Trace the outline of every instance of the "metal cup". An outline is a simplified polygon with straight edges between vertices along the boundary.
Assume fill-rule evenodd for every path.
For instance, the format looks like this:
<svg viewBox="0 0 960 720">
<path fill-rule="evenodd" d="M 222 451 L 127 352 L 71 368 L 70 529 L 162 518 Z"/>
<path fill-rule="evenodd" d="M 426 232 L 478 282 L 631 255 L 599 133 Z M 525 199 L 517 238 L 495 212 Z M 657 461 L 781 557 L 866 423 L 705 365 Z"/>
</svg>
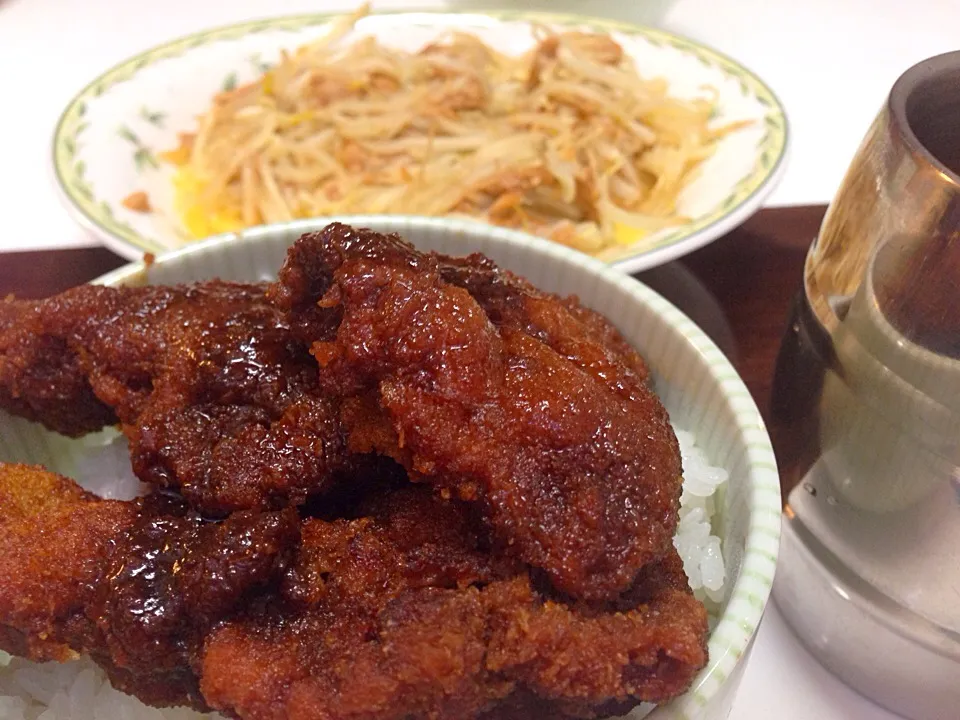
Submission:
<svg viewBox="0 0 960 720">
<path fill-rule="evenodd" d="M 803 287 L 778 359 L 773 391 L 774 426 L 791 441 L 798 464 L 785 480 L 789 483 L 780 564 L 773 594 L 788 620 L 817 658 L 851 686 L 896 712 L 916 720 L 960 718 L 960 99 L 960 51 L 935 57 L 914 66 L 898 79 L 853 161 L 806 260 Z"/>
</svg>

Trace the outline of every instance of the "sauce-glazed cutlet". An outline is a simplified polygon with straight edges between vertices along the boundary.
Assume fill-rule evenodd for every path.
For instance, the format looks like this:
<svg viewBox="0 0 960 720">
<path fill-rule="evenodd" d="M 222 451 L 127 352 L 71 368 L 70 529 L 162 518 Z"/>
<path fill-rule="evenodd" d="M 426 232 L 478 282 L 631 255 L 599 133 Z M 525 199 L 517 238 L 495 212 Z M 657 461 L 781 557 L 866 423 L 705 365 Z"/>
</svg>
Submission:
<svg viewBox="0 0 960 720">
<path fill-rule="evenodd" d="M 200 687 L 210 705 L 249 720 L 299 720 L 517 718 L 535 707 L 535 717 L 599 717 L 617 710 L 625 712 L 642 701 L 662 702 L 686 690 L 706 659 L 706 611 L 691 595 L 676 553 L 645 568 L 633 588 L 618 606 L 590 606 L 547 598 L 534 587 L 527 572 L 476 549 L 469 523 L 453 503 L 441 501 L 426 488 L 396 492 L 361 520 L 305 524 L 301 554 L 281 590 L 286 602 L 269 606 L 218 627 L 207 640 Z"/>
<path fill-rule="evenodd" d="M 210 629 L 234 611 L 249 595 L 276 582 L 299 541 L 299 520 L 294 510 L 271 513 L 237 513 L 221 523 L 209 523 L 186 513 L 181 504 L 155 496 L 131 502 L 103 500 L 85 492 L 71 481 L 36 467 L 0 464 L 0 617 L 0 649 L 34 660 L 66 660 L 87 653 L 106 670 L 114 686 L 157 706 L 184 705 L 205 709 L 192 666 Z"/>
<path fill-rule="evenodd" d="M 144 481 L 179 491 L 190 503 L 211 515 L 252 508 L 276 508 L 302 503 L 308 495 L 328 487 L 344 459 L 336 408 L 319 393 L 316 368 L 305 347 L 297 343 L 289 332 L 282 313 L 265 299 L 264 287 L 214 281 L 191 286 L 128 288 L 83 286 L 41 301 L 0 301 L 0 407 L 73 437 L 119 421 L 130 442 L 134 471 Z"/>
<path fill-rule="evenodd" d="M 14 654 L 37 660 L 66 660 L 76 655 L 64 638 L 71 633 L 66 629 L 83 623 L 84 590 L 100 578 L 109 544 L 134 522 L 136 510 L 128 503 L 100 500 L 69 480 L 37 467 L 0 463 L 0 622 L 0 647 Z"/>
<path fill-rule="evenodd" d="M 299 520 L 294 512 L 238 513 L 219 523 L 205 522 L 158 498 L 127 502 L 96 500 L 67 481 L 35 468 L 0 466 L 0 498 L 15 484 L 17 493 L 48 497 L 46 507 L 36 513 L 22 512 L 16 504 L 0 504 L 0 571 L 13 580 L 0 586 L 0 646 L 31 658 L 66 657 L 73 651 L 90 653 L 120 688 L 156 705 L 185 703 L 249 720 L 381 720 L 411 718 L 517 718 L 532 708 L 551 717 L 594 717 L 646 701 L 663 701 L 684 691 L 706 660 L 706 612 L 690 593 L 675 552 L 643 569 L 633 587 L 614 604 L 586 604 L 562 600 L 540 591 L 518 560 L 490 553 L 484 529 L 469 504 L 441 500 L 429 488 L 413 486 L 373 492 L 355 508 L 352 518 Z M 49 561 L 68 550 L 80 552 L 66 564 Z"/>
<path fill-rule="evenodd" d="M 665 410 L 648 384 L 646 365 L 607 322 L 575 302 L 540 292 L 478 256 L 459 260 L 421 253 L 399 238 L 333 224 L 318 233 L 303 236 L 290 250 L 271 297 L 288 312 L 291 329 L 311 350 L 321 368 L 320 385 L 342 396 L 342 415 L 351 452 L 377 451 L 405 465 L 412 480 L 431 483 L 444 494 L 479 504 L 498 545 L 545 572 L 556 588 L 578 599 L 613 599 L 632 585 L 641 569 L 670 555 L 678 518 L 681 475 L 679 448 Z"/>
</svg>

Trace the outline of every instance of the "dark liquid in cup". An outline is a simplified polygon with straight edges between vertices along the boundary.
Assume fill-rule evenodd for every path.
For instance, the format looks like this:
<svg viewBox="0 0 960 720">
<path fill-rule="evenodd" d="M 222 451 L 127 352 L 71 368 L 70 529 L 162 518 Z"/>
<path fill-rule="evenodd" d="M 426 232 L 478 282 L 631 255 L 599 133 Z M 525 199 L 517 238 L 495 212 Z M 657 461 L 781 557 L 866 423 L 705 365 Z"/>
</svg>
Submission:
<svg viewBox="0 0 960 720">
<path fill-rule="evenodd" d="M 955 175 L 960 175 L 960 131 L 957 126 L 960 112 L 960 70 L 951 69 L 933 74 L 910 89 L 905 99 L 903 115 L 910 131 L 922 147 L 940 163 Z"/>
<path fill-rule="evenodd" d="M 910 341 L 931 351 L 952 358 L 960 358 L 960 234 L 952 231 L 921 243 L 922 250 L 901 254 L 895 252 L 897 246 L 881 249 L 874 271 L 874 291 L 879 307 L 890 323 Z M 945 225 L 949 227 L 960 227 L 960 201 L 947 213 Z"/>
<path fill-rule="evenodd" d="M 957 188 L 940 212 L 939 227 L 932 229 L 932 236 L 916 238 L 912 249 L 909 242 L 898 243 L 893 241 L 879 251 L 874 277 L 874 290 L 881 310 L 893 325 L 911 341 L 934 352 L 960 359 L 960 232 L 960 131 L 960 69 L 942 68 L 921 80 L 902 97 L 902 104 L 894 102 L 895 121 L 902 125 L 901 129 L 914 152 L 928 157 L 943 178 L 954 183 Z"/>
</svg>

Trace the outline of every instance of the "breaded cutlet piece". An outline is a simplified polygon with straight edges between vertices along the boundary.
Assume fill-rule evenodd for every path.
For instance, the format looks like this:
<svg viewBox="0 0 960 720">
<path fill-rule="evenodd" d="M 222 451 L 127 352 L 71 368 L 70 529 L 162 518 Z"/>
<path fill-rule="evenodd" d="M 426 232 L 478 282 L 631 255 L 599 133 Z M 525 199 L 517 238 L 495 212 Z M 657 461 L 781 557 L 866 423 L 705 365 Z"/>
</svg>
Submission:
<svg viewBox="0 0 960 720">
<path fill-rule="evenodd" d="M 184 704 L 248 720 L 399 720 L 403 718 L 517 718 L 532 708 L 551 717 L 589 718 L 628 710 L 642 701 L 661 702 L 685 691 L 706 660 L 707 613 L 687 587 L 676 552 L 644 568 L 633 586 L 613 604 L 573 602 L 541 586 L 517 559 L 491 553 L 486 533 L 469 504 L 442 500 L 426 486 L 376 489 L 354 506 L 349 518 L 300 520 L 292 509 L 278 513 L 235 513 L 222 522 L 209 522 L 185 512 L 181 504 L 157 497 L 128 502 L 96 500 L 64 480 L 36 468 L 0 465 L 0 498 L 21 498 L 0 512 L 0 569 L 14 580 L 0 585 L 0 646 L 32 659 L 63 659 L 87 652 L 105 669 L 114 685 L 156 706 Z M 39 512 L 29 511 L 30 499 L 46 494 L 52 499 Z M 31 487 L 11 493 L 11 482 Z"/>
<path fill-rule="evenodd" d="M 186 705 L 205 710 L 191 663 L 208 629 L 229 615 L 251 592 L 275 581 L 299 541 L 299 521 L 294 510 L 277 513 L 238 513 L 221 523 L 211 523 L 186 513 L 181 503 L 154 496 L 130 502 L 104 500 L 85 492 L 70 480 L 33 466 L 0 464 L 0 649 L 35 661 L 66 660 L 88 653 L 104 668 L 115 686 L 157 706 Z"/>
<path fill-rule="evenodd" d="M 461 504 L 441 501 L 426 488 L 391 491 L 354 520 L 306 521 L 299 556 L 281 587 L 281 598 L 217 627 L 208 638 L 200 670 L 202 692 L 210 706 L 247 720 L 365 719 L 370 720 L 494 718 L 522 717 L 518 710 L 535 708 L 542 717 L 597 717 L 616 709 L 625 712 L 642 701 L 661 702 L 683 692 L 706 661 L 706 611 L 690 592 L 676 553 L 642 570 L 639 580 L 616 606 L 573 603 L 546 595 L 535 587 L 524 567 L 488 555 L 469 512 Z"/>
<path fill-rule="evenodd" d="M 298 504 L 330 487 L 344 460 L 336 408 L 330 399 L 319 394 L 316 368 L 306 349 L 289 334 L 282 313 L 265 300 L 265 286 L 212 281 L 188 286 L 109 287 L 86 285 L 40 301 L 0 301 L 0 407 L 72 437 L 118 422 L 129 441 L 134 472 L 144 482 L 180 492 L 194 506 L 213 516 L 246 509 L 275 509 Z"/>
<path fill-rule="evenodd" d="M 101 500 L 83 490 L 72 481 L 38 467 L 0 463 L 0 623 L 0 647 L 8 652 L 36 660 L 64 660 L 77 656 L 66 637 L 75 633 L 63 629 L 74 625 L 82 635 L 86 624 L 83 612 L 87 589 L 101 577 L 104 561 L 113 540 L 132 524 L 137 513 L 129 503 Z"/>
<path fill-rule="evenodd" d="M 542 293 L 478 256 L 457 260 L 419 252 L 399 237 L 335 224 L 301 238 L 291 247 L 271 296 L 287 313 L 291 331 L 310 347 L 319 365 L 320 386 L 340 396 L 348 448 L 355 452 L 377 451 L 403 463 L 413 481 L 433 484 L 442 494 L 478 504 L 500 548 L 545 571 L 555 588 L 579 599 L 609 600 L 628 589 L 643 568 L 670 555 L 678 518 L 681 476 L 679 448 L 666 411 L 647 382 L 646 367 L 612 327 L 572 301 Z"/>
</svg>

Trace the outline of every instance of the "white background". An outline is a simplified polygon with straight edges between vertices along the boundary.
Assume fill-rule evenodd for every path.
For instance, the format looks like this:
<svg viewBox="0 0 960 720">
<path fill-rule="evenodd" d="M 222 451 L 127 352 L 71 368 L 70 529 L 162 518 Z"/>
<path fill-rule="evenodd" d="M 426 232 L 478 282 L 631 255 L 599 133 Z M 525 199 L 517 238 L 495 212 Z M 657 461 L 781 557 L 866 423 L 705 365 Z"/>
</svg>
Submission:
<svg viewBox="0 0 960 720">
<path fill-rule="evenodd" d="M 791 127 L 792 150 L 786 177 L 768 204 L 789 205 L 828 202 L 862 136 L 898 74 L 920 59 L 960 47 L 960 0 L 674 0 L 584 0 L 580 2 L 515 0 L 517 5 L 649 21 L 705 42 L 741 61 L 765 79 L 785 103 Z M 77 90 L 109 66 L 148 47 L 206 26 L 283 13 L 336 10 L 352 7 L 354 3 L 325 0 L 0 0 L 0 229 L 0 250 L 77 246 L 95 242 L 71 221 L 53 189 L 49 158 L 52 128 L 60 111 Z M 893 717 L 852 692 L 829 675 L 801 647 L 772 605 L 762 627 L 733 712 L 733 720 L 888 720 Z M 384 0 L 375 7 L 476 8 L 470 0 Z M 510 0 L 487 4 L 510 6 Z"/>
</svg>

